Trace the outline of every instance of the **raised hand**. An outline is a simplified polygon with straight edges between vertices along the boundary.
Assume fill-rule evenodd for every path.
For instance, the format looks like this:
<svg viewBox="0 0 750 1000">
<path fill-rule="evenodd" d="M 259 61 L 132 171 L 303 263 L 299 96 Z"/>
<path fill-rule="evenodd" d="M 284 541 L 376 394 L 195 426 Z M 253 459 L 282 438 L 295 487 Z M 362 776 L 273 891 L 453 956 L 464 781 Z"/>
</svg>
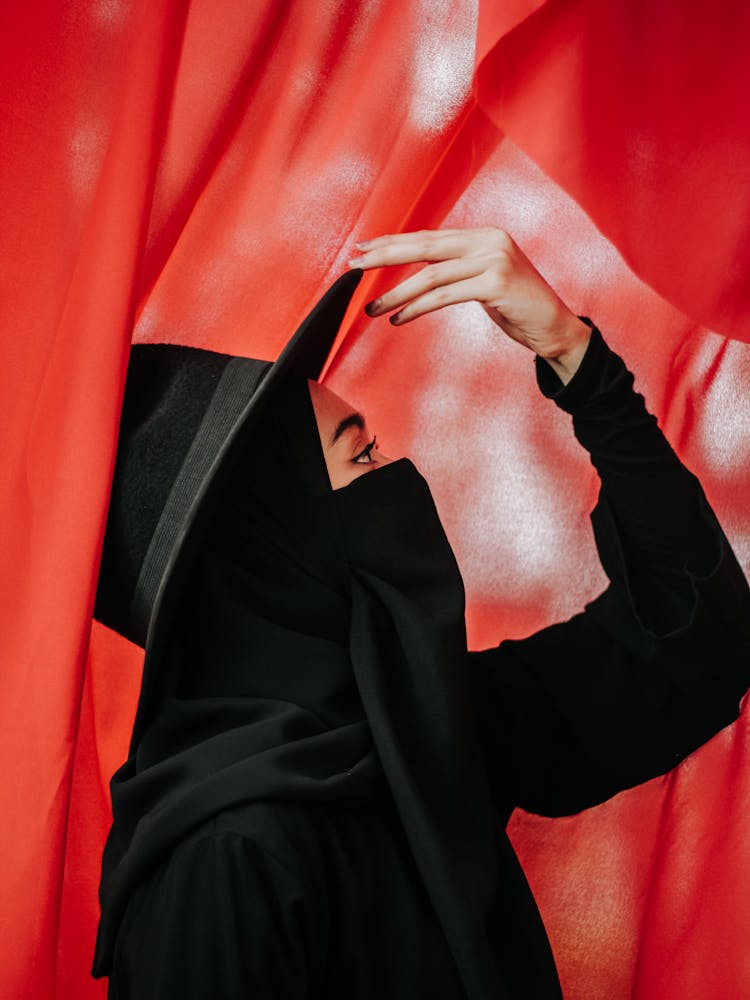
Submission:
<svg viewBox="0 0 750 1000">
<path fill-rule="evenodd" d="M 366 306 L 367 315 L 376 316 L 398 310 L 389 320 L 395 325 L 401 325 L 427 313 L 458 302 L 477 301 L 506 335 L 538 354 L 550 363 L 565 383 L 571 377 L 584 353 L 590 337 L 590 328 L 569 309 L 536 269 L 507 232 L 498 228 L 429 230 L 382 236 L 355 244 L 363 255 L 349 261 L 350 266 L 364 269 L 423 262 L 427 265 Z"/>
</svg>

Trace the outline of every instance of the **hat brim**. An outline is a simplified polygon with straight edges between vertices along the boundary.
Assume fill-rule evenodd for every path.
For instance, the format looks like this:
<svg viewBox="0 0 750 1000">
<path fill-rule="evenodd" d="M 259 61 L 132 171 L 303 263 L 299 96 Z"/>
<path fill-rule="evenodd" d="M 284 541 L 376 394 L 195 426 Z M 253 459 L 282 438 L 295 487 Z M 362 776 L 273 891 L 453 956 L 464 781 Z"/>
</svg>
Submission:
<svg viewBox="0 0 750 1000">
<path fill-rule="evenodd" d="M 164 560 L 157 575 L 158 583 L 153 601 L 145 598 L 144 606 L 150 606 L 142 686 L 131 741 L 131 754 L 137 745 L 156 702 L 154 686 L 158 685 L 161 672 L 157 663 L 166 643 L 167 633 L 180 591 L 180 581 L 185 578 L 196 539 L 200 515 L 210 507 L 211 497 L 216 495 L 221 473 L 231 466 L 232 454 L 240 454 L 242 444 L 252 432 L 258 418 L 273 397 L 276 389 L 287 377 L 296 376 L 317 380 L 326 362 L 353 294 L 363 275 L 362 269 L 352 269 L 337 279 L 317 302 L 288 341 L 274 362 L 270 362 L 254 392 L 237 408 L 229 429 L 224 433 L 199 477 L 192 478 L 189 501 L 184 509 L 176 533 L 172 524 L 164 534 Z M 141 597 L 137 586 L 133 601 L 138 605 Z"/>
<path fill-rule="evenodd" d="M 317 380 L 326 362 L 353 294 L 363 275 L 362 269 L 352 269 L 338 278 L 318 301 L 283 348 L 266 377 L 276 379 L 285 373 Z"/>
</svg>

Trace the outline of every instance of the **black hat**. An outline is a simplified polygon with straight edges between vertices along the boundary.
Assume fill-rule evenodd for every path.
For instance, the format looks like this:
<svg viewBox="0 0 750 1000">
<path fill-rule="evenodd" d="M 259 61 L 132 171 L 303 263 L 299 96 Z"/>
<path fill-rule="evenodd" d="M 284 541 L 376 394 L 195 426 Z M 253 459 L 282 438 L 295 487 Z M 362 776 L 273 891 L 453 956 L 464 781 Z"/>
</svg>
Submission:
<svg viewBox="0 0 750 1000">
<path fill-rule="evenodd" d="M 354 269 L 341 276 L 318 301 L 289 340 L 274 363 L 176 344 L 135 344 L 131 349 L 123 400 L 117 452 L 93 617 L 147 650 L 143 684 L 132 740 L 134 745 L 143 723 L 142 708 L 147 700 L 145 688 L 150 683 L 204 515 L 209 510 L 234 456 L 251 433 L 260 413 L 288 375 L 318 379 L 354 291 L 362 276 L 362 269 Z"/>
</svg>

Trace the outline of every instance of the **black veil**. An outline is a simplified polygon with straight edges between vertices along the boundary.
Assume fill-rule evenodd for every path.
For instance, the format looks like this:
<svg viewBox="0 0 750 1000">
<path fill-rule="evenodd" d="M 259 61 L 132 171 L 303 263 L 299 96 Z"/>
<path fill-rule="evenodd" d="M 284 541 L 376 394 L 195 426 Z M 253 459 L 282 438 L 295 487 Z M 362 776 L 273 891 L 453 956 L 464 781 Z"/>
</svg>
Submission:
<svg viewBox="0 0 750 1000">
<path fill-rule="evenodd" d="M 100 894 L 102 909 L 93 974 L 106 974 L 119 921 L 133 886 L 194 826 L 223 809 L 255 799 L 289 798 L 334 803 L 371 804 L 384 797 L 393 800 L 470 998 L 504 996 L 488 940 L 488 918 L 497 890 L 499 820 L 493 808 L 468 693 L 463 583 L 426 482 L 407 458 L 363 474 L 342 490 L 331 490 L 306 379 L 289 377 L 238 458 L 203 533 L 183 594 L 163 666 L 171 682 L 162 686 L 162 702 L 132 755 L 112 778 L 113 826 L 105 849 Z"/>
</svg>

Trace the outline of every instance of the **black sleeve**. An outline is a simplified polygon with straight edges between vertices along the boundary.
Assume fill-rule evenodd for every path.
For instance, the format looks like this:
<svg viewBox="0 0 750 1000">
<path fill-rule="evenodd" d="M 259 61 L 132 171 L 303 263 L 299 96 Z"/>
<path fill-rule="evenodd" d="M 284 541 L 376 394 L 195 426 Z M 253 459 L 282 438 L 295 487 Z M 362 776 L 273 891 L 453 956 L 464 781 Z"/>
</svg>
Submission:
<svg viewBox="0 0 750 1000">
<path fill-rule="evenodd" d="M 601 480 L 598 500 L 590 515 L 595 543 L 610 585 L 575 616 L 525 638 L 504 641 L 497 647 L 468 654 L 470 685 L 484 753 L 497 802 L 552 817 L 574 813 L 668 770 L 738 716 L 740 701 L 750 682 L 750 588 L 697 478 L 681 463 L 633 386 L 633 376 L 588 317 L 580 317 L 593 328 L 588 347 L 574 376 L 565 385 L 545 360 L 535 357 L 537 383 L 541 392 L 572 415 L 575 436 L 587 450 Z"/>
</svg>

